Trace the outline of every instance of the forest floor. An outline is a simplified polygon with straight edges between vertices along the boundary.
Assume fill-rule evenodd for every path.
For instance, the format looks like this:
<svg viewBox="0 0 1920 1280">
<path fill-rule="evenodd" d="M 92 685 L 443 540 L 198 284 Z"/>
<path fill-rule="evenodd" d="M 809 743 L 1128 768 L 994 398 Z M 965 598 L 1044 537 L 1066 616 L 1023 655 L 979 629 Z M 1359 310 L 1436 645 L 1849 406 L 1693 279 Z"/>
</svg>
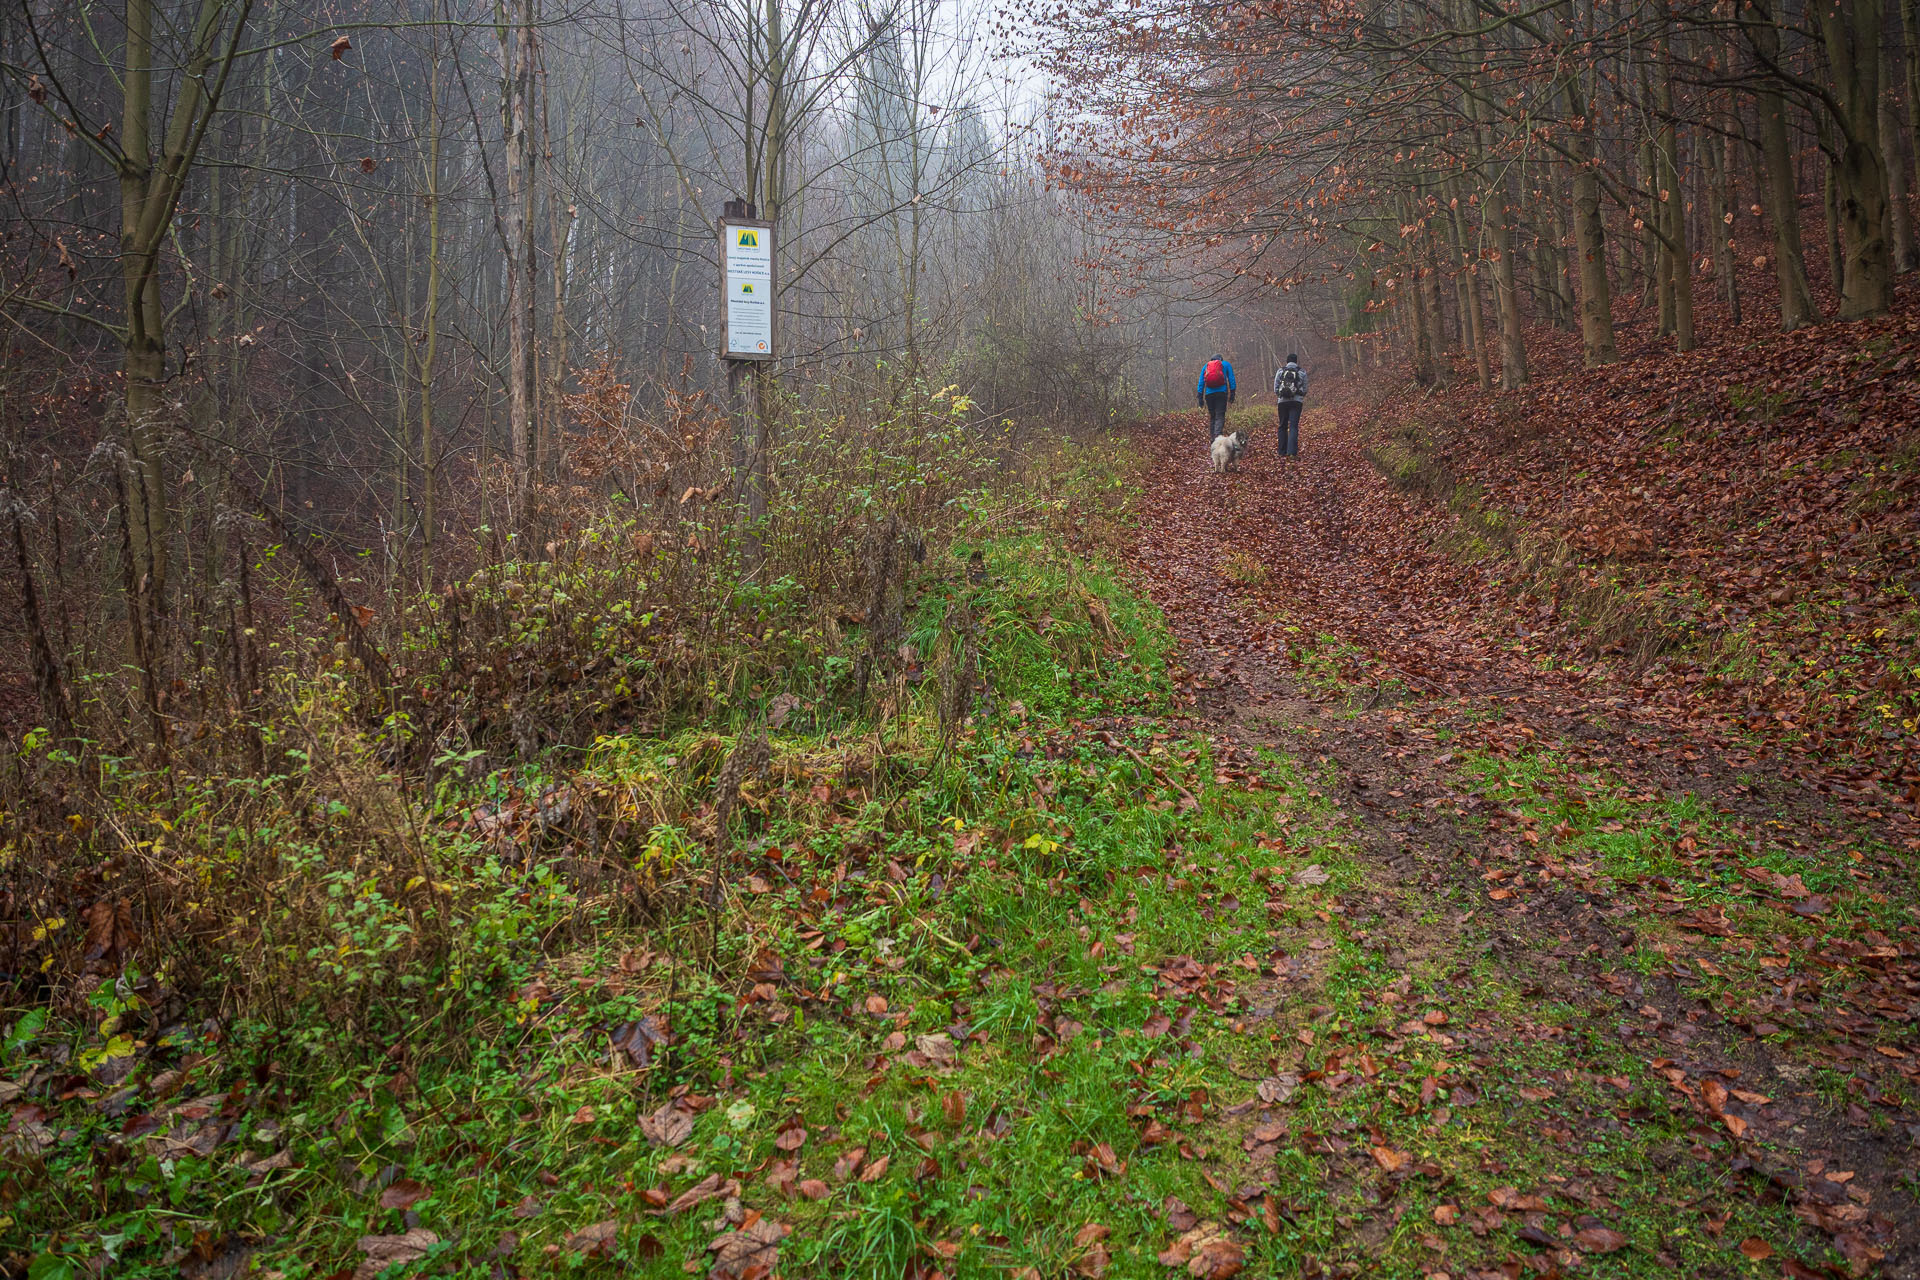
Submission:
<svg viewBox="0 0 1920 1280">
<path fill-rule="evenodd" d="M 351 1028 L 306 1028 L 344 1042 L 329 1074 L 288 1068 L 281 1040 L 174 1028 L 114 1051 L 111 1024 L 15 1022 L 3 1042 L 0 1271 L 45 1280 L 98 1275 L 327 1280 L 608 1274 L 897 1278 L 1320 1277 L 1920 1276 L 1914 830 L 1905 812 L 1818 763 L 1616 655 L 1588 660 L 1568 616 L 1546 631 L 1511 562 L 1460 534 L 1461 513 L 1395 486 L 1367 410 L 1314 406 L 1297 460 L 1275 459 L 1265 411 L 1236 413 L 1258 442 L 1233 475 L 1210 475 L 1198 415 L 1175 414 L 1134 431 L 1122 463 L 1104 442 L 1049 489 L 1081 530 L 1123 490 L 1132 528 L 1085 540 L 994 518 L 995 536 L 929 556 L 903 633 L 923 657 L 973 634 L 988 696 L 949 738 L 906 683 L 906 711 L 854 728 L 801 706 L 772 738 L 732 851 L 712 851 L 714 780 L 733 753 L 719 728 L 607 735 L 553 776 L 503 771 L 422 818 L 454 831 L 487 819 L 494 877 L 562 898 L 588 867 L 581 836 L 540 797 L 690 796 L 684 821 L 654 829 L 637 861 L 657 886 L 651 918 L 608 929 L 553 929 L 434 1032 L 360 1046 Z"/>
</svg>

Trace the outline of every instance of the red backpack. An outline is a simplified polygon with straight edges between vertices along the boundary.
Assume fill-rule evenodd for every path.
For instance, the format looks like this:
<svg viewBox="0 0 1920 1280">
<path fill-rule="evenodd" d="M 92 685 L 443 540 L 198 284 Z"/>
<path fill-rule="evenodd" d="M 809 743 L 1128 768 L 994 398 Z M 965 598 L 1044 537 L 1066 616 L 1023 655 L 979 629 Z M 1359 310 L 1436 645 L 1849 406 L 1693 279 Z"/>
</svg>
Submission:
<svg viewBox="0 0 1920 1280">
<path fill-rule="evenodd" d="M 1215 359 L 1209 362 L 1205 368 L 1203 382 L 1208 388 L 1219 388 L 1227 385 L 1227 377 L 1223 360 Z"/>
</svg>

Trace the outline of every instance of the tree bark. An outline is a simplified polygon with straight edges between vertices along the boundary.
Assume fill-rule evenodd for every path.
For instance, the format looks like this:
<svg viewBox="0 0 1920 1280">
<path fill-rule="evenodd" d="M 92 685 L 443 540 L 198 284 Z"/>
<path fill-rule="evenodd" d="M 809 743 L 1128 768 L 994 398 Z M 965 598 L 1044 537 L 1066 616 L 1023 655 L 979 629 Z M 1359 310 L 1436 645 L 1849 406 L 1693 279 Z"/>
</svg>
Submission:
<svg viewBox="0 0 1920 1280">
<path fill-rule="evenodd" d="M 1465 318 L 1479 385 L 1484 390 L 1491 389 L 1493 383 L 1488 341 L 1478 274 L 1478 255 L 1472 252 L 1472 243 L 1467 234 L 1461 200 L 1456 196 L 1450 200 L 1450 221 L 1454 245 L 1461 267 L 1461 289 Z"/>
<path fill-rule="evenodd" d="M 1406 325 L 1410 363 L 1415 383 L 1423 388 L 1435 382 L 1435 349 L 1431 337 L 1427 300 L 1421 277 L 1422 266 L 1416 240 L 1403 239 L 1404 259 L 1402 310 L 1406 311 Z M 1397 202 L 1402 226 L 1417 227 L 1419 220 L 1417 197 L 1403 190 Z"/>
<path fill-rule="evenodd" d="M 1905 77 L 1907 120 L 1907 138 L 1915 162 L 1916 170 L 1920 170 L 1920 0 L 1901 0 L 1900 9 L 1903 21 Z M 1907 269 L 1920 268 L 1920 244 L 1915 244 L 1914 261 Z M 1908 207 L 1910 240 L 1914 239 L 1912 232 L 1915 211 L 1911 203 Z M 1883 143 L 1892 151 L 1897 145 L 1897 139 L 1883 136 Z M 1916 183 L 1920 183 L 1920 172 L 1915 172 Z"/>
<path fill-rule="evenodd" d="M 420 512 L 422 557 L 421 577 L 424 590 L 433 591 L 438 512 L 437 503 L 437 446 L 434 416 L 433 382 L 438 350 L 442 239 L 440 90 L 438 48 L 436 43 L 428 106 L 429 141 L 425 164 L 425 195 L 428 230 L 427 276 L 419 375 L 418 403 L 421 470 Z"/>
<path fill-rule="evenodd" d="M 1549 267 L 1550 280 L 1555 300 L 1555 327 L 1571 330 L 1579 306 L 1572 282 L 1572 271 L 1569 259 L 1567 219 L 1554 188 L 1554 174 L 1550 166 L 1543 171 L 1543 185 L 1551 204 L 1549 223 L 1551 242 L 1543 247 Z"/>
<path fill-rule="evenodd" d="M 505 206 L 500 213 L 506 265 L 508 448 L 512 477 L 511 507 L 516 524 L 524 513 L 531 491 L 535 408 L 534 329 L 535 283 L 533 202 L 534 182 L 533 128 L 531 118 L 535 0 L 518 0 L 510 15 L 507 0 L 496 0 L 495 16 L 502 89 Z"/>
<path fill-rule="evenodd" d="M 1656 129 L 1655 133 L 1642 136 L 1639 148 L 1640 181 L 1649 204 L 1639 219 L 1639 235 L 1643 276 L 1642 307 L 1651 304 L 1657 311 L 1656 335 L 1663 337 L 1671 335 L 1673 328 L 1672 290 L 1667 258 L 1662 249 L 1664 210 L 1658 198 L 1660 164 Z"/>
<path fill-rule="evenodd" d="M 1806 273 L 1802 231 L 1799 213 L 1799 187 L 1787 125 L 1787 101 L 1776 81 L 1768 77 L 1757 94 L 1761 143 L 1764 197 L 1771 228 L 1781 328 L 1787 332 L 1819 322 L 1821 316 L 1813 300 Z M 1759 0 L 1755 7 L 1760 19 L 1751 26 L 1752 38 L 1762 60 L 1770 63 L 1780 55 L 1778 27 L 1769 0 Z"/>
<path fill-rule="evenodd" d="M 1425 223 L 1422 233 L 1423 250 L 1418 282 L 1426 314 L 1427 339 L 1433 363 L 1435 383 L 1443 388 L 1453 382 L 1451 362 L 1448 357 L 1445 333 L 1445 318 L 1436 239 L 1430 223 Z"/>
<path fill-rule="evenodd" d="M 1835 175 L 1837 160 L 1828 156 L 1823 179 L 1823 192 L 1825 223 L 1825 244 L 1830 286 L 1836 297 L 1840 295 L 1845 269 L 1837 186 Z"/>
<path fill-rule="evenodd" d="M 1733 188 L 1733 138 L 1730 130 L 1725 138 L 1706 139 L 1708 236 L 1711 244 L 1716 276 L 1723 300 L 1728 304 L 1730 321 L 1737 326 L 1743 319 L 1737 276 L 1737 268 L 1731 236 L 1735 195 Z"/>
<path fill-rule="evenodd" d="M 168 580 L 168 500 L 157 423 L 164 377 L 164 318 L 157 300 L 156 246 L 144 230 L 159 196 L 152 161 L 152 0 L 128 0 L 125 12 L 126 33 L 121 140 L 121 255 L 124 316 L 125 438 L 128 455 L 126 534 L 134 561 L 131 579 L 146 598 L 164 602 Z"/>
<path fill-rule="evenodd" d="M 1685 180 L 1680 168 L 1678 136 L 1672 97 L 1672 66 L 1669 39 L 1663 26 L 1658 42 L 1659 63 L 1655 84 L 1655 106 L 1660 122 L 1657 151 L 1660 164 L 1660 189 L 1656 191 L 1656 212 L 1664 212 L 1663 258 L 1672 296 L 1673 331 L 1679 351 L 1692 351 L 1696 345 L 1691 287 L 1692 269 L 1686 222 Z"/>
<path fill-rule="evenodd" d="M 1841 317 L 1851 319 L 1881 314 L 1892 305 L 1893 263 L 1889 221 L 1887 172 L 1880 137 L 1880 57 L 1882 0 L 1826 0 L 1818 14 L 1837 101 L 1835 116 L 1841 135 L 1836 141 L 1837 160 L 1830 171 L 1834 185 L 1836 211 L 1845 233 L 1843 268 L 1839 284 Z"/>
<path fill-rule="evenodd" d="M 1916 253 L 1912 208 L 1908 199 L 1900 116 L 1896 92 L 1895 56 L 1894 41 L 1883 38 L 1880 53 L 1880 90 L 1878 94 L 1878 128 L 1887 185 L 1890 248 L 1894 269 L 1899 273 L 1911 272 L 1920 262 L 1920 253 Z M 1908 112 L 1914 109 L 1909 97 Z"/>
<path fill-rule="evenodd" d="M 1593 124 L 1577 76 L 1569 75 L 1563 84 L 1572 124 L 1567 141 L 1571 155 L 1574 234 L 1580 281 L 1580 312 L 1584 362 L 1589 368 L 1619 360 L 1611 310 L 1612 302 L 1606 259 L 1607 248 L 1593 140 Z"/>
<path fill-rule="evenodd" d="M 1495 265 L 1496 299 L 1499 312 L 1502 385 L 1505 390 L 1514 390 L 1526 385 L 1530 378 L 1524 342 L 1524 333 L 1517 285 L 1507 196 L 1504 180 L 1497 177 L 1489 190 L 1486 211 L 1490 239 L 1496 256 Z"/>
</svg>

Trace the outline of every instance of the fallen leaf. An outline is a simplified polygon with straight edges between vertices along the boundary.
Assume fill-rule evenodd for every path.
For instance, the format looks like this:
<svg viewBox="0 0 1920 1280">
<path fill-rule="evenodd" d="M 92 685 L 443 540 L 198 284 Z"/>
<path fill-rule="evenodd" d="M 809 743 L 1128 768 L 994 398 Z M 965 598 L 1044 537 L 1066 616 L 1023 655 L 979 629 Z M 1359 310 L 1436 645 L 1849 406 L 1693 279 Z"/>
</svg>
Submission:
<svg viewBox="0 0 1920 1280">
<path fill-rule="evenodd" d="M 661 1213 L 669 1215 L 678 1213 L 724 1194 L 737 1194 L 737 1184 L 723 1181 L 718 1173 L 707 1176 L 672 1201 Z"/>
<path fill-rule="evenodd" d="M 925 1055 L 931 1064 L 939 1068 L 948 1068 L 956 1065 L 958 1060 L 958 1051 L 951 1036 L 943 1032 L 919 1035 L 914 1039 L 917 1050 Z"/>
<path fill-rule="evenodd" d="M 1251 1151 L 1265 1145 L 1277 1143 L 1285 1139 L 1289 1132 L 1289 1125 L 1284 1121 L 1271 1121 L 1256 1125 L 1242 1141 L 1242 1150 Z"/>
<path fill-rule="evenodd" d="M 400 1235 L 363 1236 L 358 1240 L 356 1248 L 366 1256 L 353 1273 L 355 1280 L 373 1280 L 390 1266 L 418 1261 L 440 1240 L 436 1233 L 422 1228 L 414 1228 Z"/>
<path fill-rule="evenodd" d="M 1739 1248 L 1741 1253 L 1750 1260 L 1757 1262 L 1766 1260 L 1774 1254 L 1774 1248 L 1765 1240 L 1756 1236 L 1750 1236 L 1741 1242 Z"/>
<path fill-rule="evenodd" d="M 650 1065 L 655 1047 L 669 1044 L 670 1038 L 666 1023 L 656 1016 L 650 1015 L 633 1022 L 622 1024 L 609 1033 L 612 1051 L 625 1053 L 635 1068 L 645 1068 Z"/>
<path fill-rule="evenodd" d="M 1199 1223 L 1185 1231 L 1157 1256 L 1162 1265 L 1173 1267 L 1186 1266 L 1192 1275 L 1205 1275 L 1204 1269 L 1195 1269 L 1195 1264 L 1209 1246 L 1229 1242 L 1218 1223 L 1208 1221 Z"/>
<path fill-rule="evenodd" d="M 252 1181 L 256 1182 L 266 1177 L 269 1173 L 295 1166 L 289 1149 L 283 1148 L 271 1154 L 257 1159 L 241 1161 L 241 1165 L 248 1173 Z"/>
<path fill-rule="evenodd" d="M 735 1230 L 716 1237 L 707 1247 L 715 1256 L 709 1280 L 755 1280 L 772 1275 L 778 1267 L 778 1245 L 790 1232 L 789 1226 L 757 1216 Z"/>
<path fill-rule="evenodd" d="M 1125 1162 L 1119 1159 L 1110 1144 L 1103 1142 L 1095 1145 L 1088 1154 L 1085 1162 L 1087 1175 L 1092 1178 L 1099 1178 L 1105 1176 L 1119 1176 L 1125 1172 Z"/>
<path fill-rule="evenodd" d="M 1574 1234 L 1573 1241 L 1575 1247 L 1585 1253 L 1609 1254 L 1627 1247 L 1630 1242 L 1626 1236 L 1616 1230 L 1600 1226 L 1582 1228 Z"/>
<path fill-rule="evenodd" d="M 693 1121 L 690 1115 L 670 1103 L 639 1120 L 640 1131 L 650 1144 L 669 1148 L 679 1146 L 691 1137 L 693 1130 Z"/>
<path fill-rule="evenodd" d="M 429 1185 L 410 1179 L 402 1179 L 394 1182 L 382 1190 L 378 1198 L 379 1207 L 386 1210 L 405 1209 L 432 1196 L 433 1192 Z"/>
<path fill-rule="evenodd" d="M 1275 1104 L 1287 1102 L 1299 1086 L 1299 1078 L 1295 1073 L 1287 1072 L 1262 1079 L 1256 1086 L 1256 1094 L 1263 1103 Z"/>
<path fill-rule="evenodd" d="M 1407 1166 L 1411 1158 L 1407 1153 L 1401 1152 L 1387 1146 L 1377 1145 L 1371 1148 L 1373 1159 L 1384 1171 L 1391 1174 L 1399 1171 Z"/>
<path fill-rule="evenodd" d="M 1187 1263 L 1188 1274 L 1201 1280 L 1227 1280 L 1244 1270 L 1244 1251 L 1238 1243 L 1224 1239 L 1215 1239 L 1202 1246 Z"/>
<path fill-rule="evenodd" d="M 619 1222 L 610 1219 L 597 1222 L 569 1235 L 564 1242 L 565 1249 L 589 1258 L 601 1258 L 610 1257 L 617 1243 Z"/>
</svg>

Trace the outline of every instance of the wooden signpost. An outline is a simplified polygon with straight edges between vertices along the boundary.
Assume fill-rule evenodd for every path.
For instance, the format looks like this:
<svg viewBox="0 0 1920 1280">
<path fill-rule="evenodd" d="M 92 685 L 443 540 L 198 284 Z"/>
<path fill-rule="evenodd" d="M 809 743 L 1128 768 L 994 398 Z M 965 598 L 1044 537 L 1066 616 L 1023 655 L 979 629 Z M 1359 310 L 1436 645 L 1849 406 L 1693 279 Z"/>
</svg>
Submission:
<svg viewBox="0 0 1920 1280">
<path fill-rule="evenodd" d="M 733 454 L 736 474 L 736 493 L 744 492 L 747 526 L 742 547 L 750 569 L 757 569 L 761 558 L 760 527 L 767 513 L 769 428 L 766 414 L 764 381 L 778 352 L 778 312 L 774 222 L 758 218 L 754 206 L 741 199 L 726 202 L 717 226 L 721 298 L 719 355 L 726 362 L 729 399 L 735 421 Z"/>
</svg>

